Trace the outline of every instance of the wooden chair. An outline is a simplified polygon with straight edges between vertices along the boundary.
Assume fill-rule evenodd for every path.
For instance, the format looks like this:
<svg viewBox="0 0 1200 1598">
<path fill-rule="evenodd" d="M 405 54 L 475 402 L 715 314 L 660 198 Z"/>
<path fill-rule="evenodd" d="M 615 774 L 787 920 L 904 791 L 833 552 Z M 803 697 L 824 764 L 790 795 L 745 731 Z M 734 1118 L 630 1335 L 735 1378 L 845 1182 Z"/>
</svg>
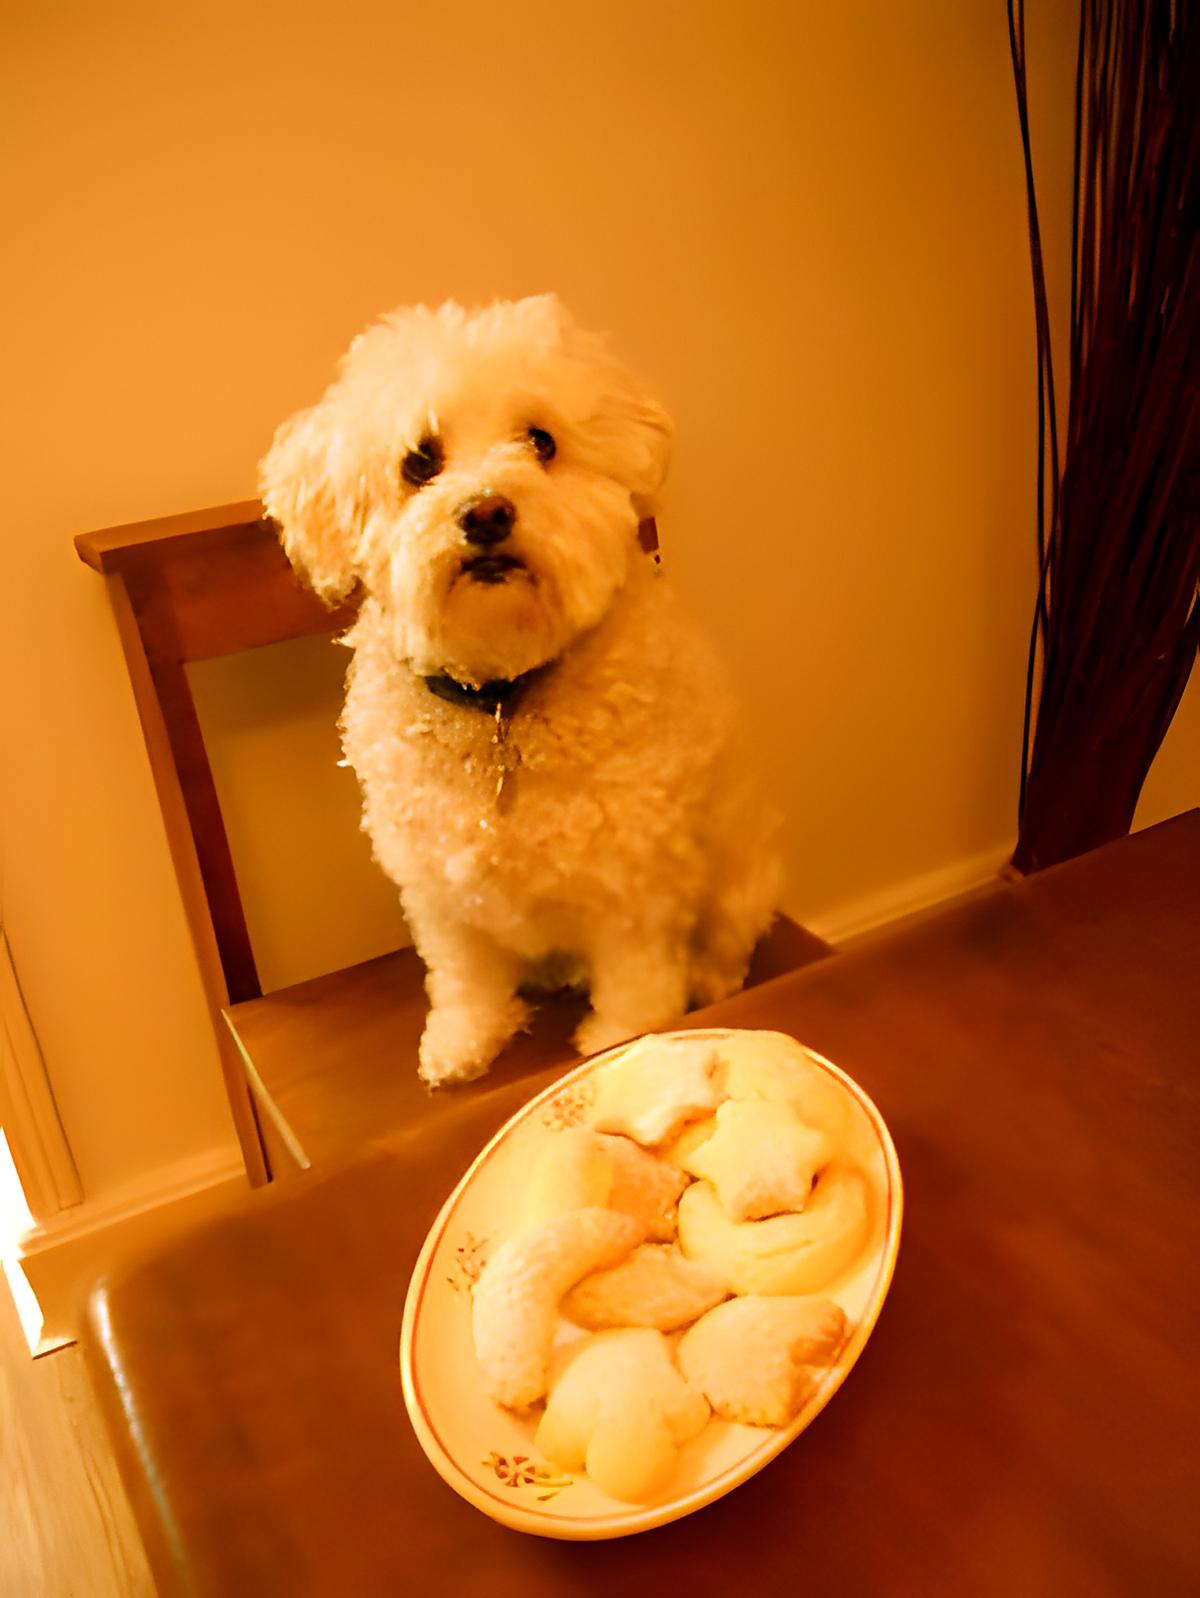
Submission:
<svg viewBox="0 0 1200 1598">
<path fill-rule="evenodd" d="M 233 1118 L 251 1183 L 295 1172 L 394 1132 L 412 1119 L 425 1094 L 415 1072 L 416 1048 L 427 1008 L 422 963 L 411 948 L 263 994 L 217 792 L 187 673 L 188 664 L 345 627 L 354 615 L 354 603 L 330 610 L 297 581 L 257 500 L 84 534 L 74 540 L 81 559 L 106 577 L 211 1017 Z M 567 1001 L 546 1006 L 531 1034 L 507 1049 L 491 1075 L 496 1086 L 570 1057 L 569 1033 L 578 1014 Z M 757 950 L 749 982 L 760 982 L 831 953 L 827 944 L 783 916 Z M 646 524 L 642 542 L 654 548 L 654 526 Z"/>
</svg>

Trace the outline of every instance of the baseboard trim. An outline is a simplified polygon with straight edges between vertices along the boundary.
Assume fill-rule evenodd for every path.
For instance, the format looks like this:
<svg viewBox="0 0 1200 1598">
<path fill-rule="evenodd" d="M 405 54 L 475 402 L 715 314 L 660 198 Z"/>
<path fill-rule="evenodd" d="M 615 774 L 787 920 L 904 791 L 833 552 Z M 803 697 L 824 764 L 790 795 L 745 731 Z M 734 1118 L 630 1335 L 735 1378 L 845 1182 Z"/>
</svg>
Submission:
<svg viewBox="0 0 1200 1598">
<path fill-rule="evenodd" d="M 841 948 L 892 923 L 934 908 L 994 883 L 1012 854 L 1012 843 L 946 864 L 930 872 L 905 879 L 875 893 L 817 914 L 807 913 L 798 908 L 789 911 L 811 931 L 836 947 Z"/>
<path fill-rule="evenodd" d="M 186 1230 L 235 1206 L 250 1190 L 237 1147 L 219 1147 L 155 1171 L 121 1189 L 58 1214 L 23 1235 L 16 1258 L 39 1303 L 44 1319 L 38 1352 L 74 1341 L 89 1290 L 102 1275 L 142 1251 L 165 1245 Z"/>
</svg>

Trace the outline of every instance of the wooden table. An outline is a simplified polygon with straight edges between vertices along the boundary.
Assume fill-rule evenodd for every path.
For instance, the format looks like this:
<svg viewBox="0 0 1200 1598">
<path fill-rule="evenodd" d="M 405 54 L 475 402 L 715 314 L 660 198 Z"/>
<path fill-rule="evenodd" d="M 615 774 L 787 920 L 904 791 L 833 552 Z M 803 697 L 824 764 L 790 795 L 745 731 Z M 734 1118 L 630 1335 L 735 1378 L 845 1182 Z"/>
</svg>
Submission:
<svg viewBox="0 0 1200 1598">
<path fill-rule="evenodd" d="M 412 1129 L 349 1165 L 250 1197 L 244 1210 L 102 1287 L 93 1298 L 88 1351 L 161 1589 L 234 1598 L 412 1593 L 564 1598 L 613 1592 L 1024 1595 L 1170 1595 L 1200 1588 L 1200 1353 L 1195 1276 L 1200 1252 L 1200 811 L 782 978 L 690 1019 L 695 1023 L 783 1027 L 845 1066 L 872 1095 L 892 1128 L 906 1181 L 906 1220 L 897 1273 L 878 1328 L 847 1385 L 809 1431 L 758 1477 L 703 1512 L 654 1533 L 603 1544 L 559 1544 L 506 1531 L 460 1501 L 424 1461 L 405 1417 L 396 1362 L 401 1308 L 411 1263 L 440 1202 L 485 1137 L 556 1070 L 432 1098 Z"/>
</svg>

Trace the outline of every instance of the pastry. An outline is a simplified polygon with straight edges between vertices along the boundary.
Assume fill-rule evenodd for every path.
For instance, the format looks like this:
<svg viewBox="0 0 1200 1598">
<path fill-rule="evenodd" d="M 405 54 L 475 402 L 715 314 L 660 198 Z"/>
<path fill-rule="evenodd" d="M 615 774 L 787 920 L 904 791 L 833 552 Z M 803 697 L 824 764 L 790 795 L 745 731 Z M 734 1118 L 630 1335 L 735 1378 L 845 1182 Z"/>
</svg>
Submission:
<svg viewBox="0 0 1200 1598">
<path fill-rule="evenodd" d="M 676 1202 L 688 1179 L 686 1174 L 624 1136 L 596 1132 L 585 1127 L 574 1127 L 550 1135 L 532 1165 L 524 1208 L 526 1224 L 533 1225 L 569 1210 L 592 1207 L 611 1208 L 633 1216 L 641 1225 L 646 1236 L 658 1241 L 669 1241 L 676 1235 Z"/>
<path fill-rule="evenodd" d="M 707 1313 L 681 1337 L 677 1351 L 679 1366 L 690 1385 L 705 1395 L 716 1413 L 730 1420 L 756 1426 L 784 1426 L 794 1418 L 812 1390 L 811 1366 L 829 1363 L 844 1341 L 847 1329 L 843 1310 L 830 1300 L 818 1298 L 745 1296 L 729 1300 Z"/>
<path fill-rule="evenodd" d="M 643 1501 L 652 1496 L 670 1472 L 680 1446 L 701 1431 L 709 1417 L 709 1403 L 683 1380 L 672 1359 L 669 1346 L 660 1332 L 641 1328 L 599 1332 L 568 1349 L 553 1374 L 549 1398 L 535 1437 L 535 1446 L 546 1458 L 568 1472 L 585 1468 L 591 1480 L 604 1492 L 621 1500 Z"/>
<path fill-rule="evenodd" d="M 632 1218 L 607 1209 L 585 1208 L 558 1215 L 502 1244 L 481 1271 L 472 1296 L 472 1328 L 476 1353 L 490 1396 L 509 1408 L 526 1408 L 544 1395 L 559 1302 L 573 1285 L 591 1272 L 613 1265 L 641 1240 L 641 1230 Z"/>
<path fill-rule="evenodd" d="M 677 1226 L 677 1201 L 687 1182 L 687 1174 L 623 1136 L 603 1133 L 594 1135 L 610 1165 L 610 1184 L 606 1203 L 608 1207 L 630 1214 L 644 1227 L 646 1236 L 653 1240 L 667 1242 L 675 1237 Z"/>
<path fill-rule="evenodd" d="M 525 1196 L 525 1216 L 527 1225 L 534 1225 L 572 1210 L 608 1206 L 613 1177 L 612 1163 L 596 1133 L 582 1127 L 573 1127 L 558 1132 L 548 1138 L 533 1163 Z"/>
<path fill-rule="evenodd" d="M 587 1276 L 570 1291 L 562 1303 L 562 1313 L 577 1324 L 593 1329 L 620 1327 L 651 1327 L 666 1332 L 691 1323 L 727 1296 L 725 1280 L 707 1266 L 687 1259 L 676 1247 L 644 1243 L 616 1265 Z"/>
<path fill-rule="evenodd" d="M 864 1247 L 870 1226 L 866 1182 L 859 1168 L 844 1160 L 835 1160 L 820 1174 L 803 1211 L 736 1223 L 727 1216 L 711 1183 L 698 1180 L 684 1191 L 679 1207 L 679 1241 L 684 1254 L 724 1275 L 734 1292 L 744 1294 L 791 1295 L 820 1291 L 850 1266 Z"/>
<path fill-rule="evenodd" d="M 720 1063 L 715 1044 L 708 1039 L 670 1039 L 651 1035 L 637 1041 L 623 1054 L 600 1067 L 595 1074 L 596 1092 L 591 1118 L 595 1130 L 622 1133 L 645 1146 L 657 1146 L 676 1136 L 685 1125 L 712 1112 L 725 1096 L 720 1079 Z"/>
<path fill-rule="evenodd" d="M 717 1109 L 715 1132 L 679 1160 L 685 1171 L 712 1182 L 725 1213 L 734 1221 L 753 1220 L 805 1207 L 817 1171 L 827 1164 L 834 1150 L 826 1133 L 803 1123 L 787 1105 L 755 1099 L 744 1101 L 728 1100 Z"/>
<path fill-rule="evenodd" d="M 674 1138 L 662 1146 L 659 1150 L 660 1157 L 683 1169 L 689 1156 L 714 1134 L 717 1124 L 715 1114 L 709 1114 L 702 1119 L 690 1123 Z"/>
<path fill-rule="evenodd" d="M 724 1044 L 724 1081 L 728 1097 L 740 1100 L 759 1099 L 788 1105 L 802 1121 L 826 1132 L 835 1146 L 844 1144 L 849 1125 L 848 1095 L 834 1076 L 816 1063 L 796 1040 L 782 1033 L 763 1031 L 742 1031 L 733 1034 Z"/>
</svg>

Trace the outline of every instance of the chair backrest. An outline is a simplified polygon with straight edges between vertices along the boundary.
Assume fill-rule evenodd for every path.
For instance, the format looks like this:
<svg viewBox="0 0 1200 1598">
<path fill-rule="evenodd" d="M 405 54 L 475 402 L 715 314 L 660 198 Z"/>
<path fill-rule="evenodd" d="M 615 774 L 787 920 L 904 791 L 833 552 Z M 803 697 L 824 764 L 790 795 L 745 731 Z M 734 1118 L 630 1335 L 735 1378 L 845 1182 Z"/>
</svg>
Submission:
<svg viewBox="0 0 1200 1598">
<path fill-rule="evenodd" d="M 220 1013 L 230 1005 L 259 996 L 261 988 L 218 796 L 186 670 L 188 664 L 305 636 L 340 631 L 354 618 L 354 602 L 331 609 L 298 582 L 257 499 L 206 510 L 83 534 L 74 539 L 80 557 L 106 578 L 145 739 L 174 864 L 209 1006 L 236 1128 L 251 1180 L 265 1180 L 267 1174 L 256 1112 L 241 1063 Z"/>
</svg>

